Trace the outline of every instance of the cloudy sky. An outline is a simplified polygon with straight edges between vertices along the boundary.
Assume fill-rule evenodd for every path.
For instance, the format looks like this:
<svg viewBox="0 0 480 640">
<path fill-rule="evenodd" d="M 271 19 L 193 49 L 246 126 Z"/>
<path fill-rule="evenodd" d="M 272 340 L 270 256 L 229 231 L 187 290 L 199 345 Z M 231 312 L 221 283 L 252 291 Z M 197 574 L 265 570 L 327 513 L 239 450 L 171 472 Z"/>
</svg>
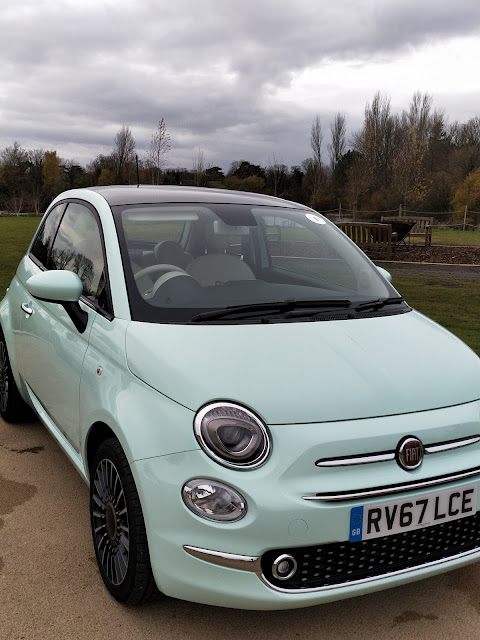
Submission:
<svg viewBox="0 0 480 640">
<path fill-rule="evenodd" d="M 0 150 L 17 140 L 25 148 L 55 149 L 62 158 L 75 160 L 84 165 L 100 153 L 110 153 L 114 135 L 123 124 L 130 126 L 140 153 L 147 149 L 159 118 L 164 118 L 173 144 L 167 163 L 191 168 L 194 156 L 202 149 L 206 162 L 228 169 L 232 160 L 246 159 L 265 166 L 274 159 L 291 166 L 311 155 L 309 138 L 312 121 L 318 114 L 323 127 L 325 156 L 332 119 L 337 111 L 345 112 L 349 134 L 361 127 L 364 108 L 377 90 L 389 96 L 395 113 L 407 108 L 414 91 L 432 94 L 434 107 L 444 110 L 450 120 L 465 121 L 480 114 L 480 0 L 241 0 L 25 0 L 16 0 L 0 4 Z"/>
</svg>

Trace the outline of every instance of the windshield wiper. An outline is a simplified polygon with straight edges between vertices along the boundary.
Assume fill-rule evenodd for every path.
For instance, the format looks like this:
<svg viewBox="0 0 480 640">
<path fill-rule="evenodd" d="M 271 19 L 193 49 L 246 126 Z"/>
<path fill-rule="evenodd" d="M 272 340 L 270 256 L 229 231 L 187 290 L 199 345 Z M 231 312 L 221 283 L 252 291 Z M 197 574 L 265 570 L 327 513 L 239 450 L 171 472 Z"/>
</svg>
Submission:
<svg viewBox="0 0 480 640">
<path fill-rule="evenodd" d="M 396 304 L 400 304 L 404 302 L 404 298 L 397 296 L 393 297 L 383 298 L 376 299 L 365 302 L 355 306 L 355 312 L 374 311 L 380 309 L 387 305 Z"/>
<path fill-rule="evenodd" d="M 352 305 L 351 300 L 341 299 L 330 299 L 326 300 L 288 300 L 276 302 L 252 304 L 228 307 L 201 313 L 194 316 L 188 321 L 192 323 L 231 318 L 236 320 L 267 317 L 271 315 L 278 316 L 287 316 L 295 311 L 304 310 L 310 312 L 314 312 L 320 309 L 324 310 L 329 309 L 349 309 Z"/>
</svg>

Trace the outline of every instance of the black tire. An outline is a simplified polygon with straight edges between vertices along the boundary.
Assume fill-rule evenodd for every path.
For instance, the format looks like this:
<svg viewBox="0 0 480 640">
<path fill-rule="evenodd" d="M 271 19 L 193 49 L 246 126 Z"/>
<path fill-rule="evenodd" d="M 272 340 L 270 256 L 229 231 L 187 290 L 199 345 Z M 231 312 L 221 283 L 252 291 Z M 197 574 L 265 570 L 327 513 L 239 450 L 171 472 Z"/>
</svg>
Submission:
<svg viewBox="0 0 480 640">
<path fill-rule="evenodd" d="M 10 363 L 5 339 L 3 334 L 0 329 L 0 417 L 5 421 L 11 423 L 18 423 L 33 419 L 33 412 L 23 399 L 15 382 Z"/>
<path fill-rule="evenodd" d="M 105 586 L 113 597 L 120 602 L 133 605 L 147 603 L 158 599 L 161 595 L 155 583 L 151 567 L 145 525 L 137 489 L 123 449 L 116 438 L 111 438 L 102 443 L 96 453 L 92 466 L 90 480 L 90 513 L 93 542 L 98 566 Z"/>
</svg>

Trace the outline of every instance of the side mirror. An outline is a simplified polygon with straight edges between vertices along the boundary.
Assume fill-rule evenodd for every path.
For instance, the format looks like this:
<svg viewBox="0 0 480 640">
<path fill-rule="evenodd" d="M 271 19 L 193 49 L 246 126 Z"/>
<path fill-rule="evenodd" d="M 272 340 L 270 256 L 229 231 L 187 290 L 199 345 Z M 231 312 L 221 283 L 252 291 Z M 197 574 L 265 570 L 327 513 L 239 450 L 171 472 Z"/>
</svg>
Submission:
<svg viewBox="0 0 480 640">
<path fill-rule="evenodd" d="M 390 283 L 392 282 L 392 275 L 386 270 L 381 267 L 379 267 L 377 266 L 376 268 L 385 279 Z"/>
<path fill-rule="evenodd" d="M 78 275 L 72 272 L 64 270 L 51 270 L 37 274 L 29 278 L 26 283 L 26 287 L 29 293 L 36 298 L 49 302 L 65 303 L 66 302 L 78 302 L 82 294 L 83 286 L 81 281 Z"/>
<path fill-rule="evenodd" d="M 26 287 L 29 293 L 35 298 L 48 302 L 61 304 L 72 321 L 79 333 L 83 333 L 87 327 L 88 321 L 88 313 L 81 308 L 79 302 L 83 289 L 82 283 L 78 275 L 72 272 L 65 270 L 52 270 L 40 273 L 30 277 L 26 282 Z"/>
</svg>

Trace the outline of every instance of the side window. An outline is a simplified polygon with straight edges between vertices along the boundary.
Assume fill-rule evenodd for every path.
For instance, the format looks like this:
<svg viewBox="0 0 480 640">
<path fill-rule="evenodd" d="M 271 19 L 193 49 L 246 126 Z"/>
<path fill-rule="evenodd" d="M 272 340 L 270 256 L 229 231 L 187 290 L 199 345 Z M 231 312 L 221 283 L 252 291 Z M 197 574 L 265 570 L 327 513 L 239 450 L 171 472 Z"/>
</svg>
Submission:
<svg viewBox="0 0 480 640">
<path fill-rule="evenodd" d="M 97 221 L 93 213 L 86 207 L 77 203 L 69 203 L 61 222 L 56 236 L 53 245 L 48 265 L 48 269 L 64 269 L 77 273 L 83 284 L 83 295 L 106 311 L 110 311 L 106 293 L 105 266 L 100 231 Z"/>
<path fill-rule="evenodd" d="M 57 230 L 58 224 L 66 205 L 63 203 L 58 205 L 50 211 L 38 233 L 38 234 L 32 246 L 30 253 L 42 266 L 47 266 L 48 254 Z"/>
</svg>

